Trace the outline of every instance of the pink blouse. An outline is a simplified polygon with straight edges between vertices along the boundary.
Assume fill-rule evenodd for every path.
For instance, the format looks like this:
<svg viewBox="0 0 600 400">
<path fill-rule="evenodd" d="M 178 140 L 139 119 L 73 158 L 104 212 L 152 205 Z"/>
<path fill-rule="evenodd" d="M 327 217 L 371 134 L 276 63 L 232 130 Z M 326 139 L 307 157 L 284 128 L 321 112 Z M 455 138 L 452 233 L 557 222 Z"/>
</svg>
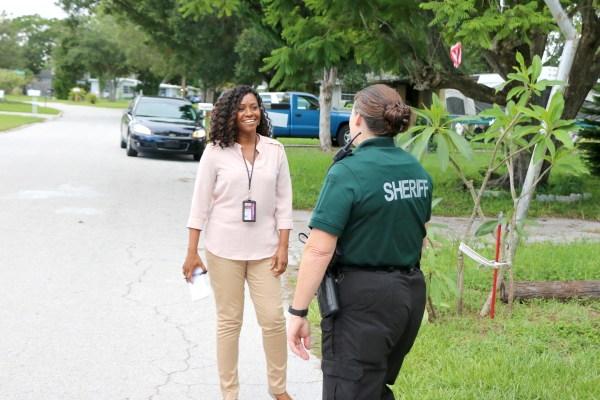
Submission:
<svg viewBox="0 0 600 400">
<path fill-rule="evenodd" d="M 275 140 L 264 136 L 259 136 L 251 188 L 251 199 L 256 202 L 256 222 L 242 222 L 242 202 L 248 198 L 248 174 L 244 163 L 247 163 L 248 170 L 252 172 L 252 165 L 243 158 L 241 145 L 237 143 L 229 147 L 222 148 L 208 143 L 199 164 L 192 202 L 191 212 L 186 227 L 205 231 L 205 247 L 212 253 L 220 257 L 233 260 L 257 260 L 273 256 L 279 244 L 279 229 L 293 229 L 292 204 L 292 189 L 288 163 L 283 145 Z"/>
</svg>

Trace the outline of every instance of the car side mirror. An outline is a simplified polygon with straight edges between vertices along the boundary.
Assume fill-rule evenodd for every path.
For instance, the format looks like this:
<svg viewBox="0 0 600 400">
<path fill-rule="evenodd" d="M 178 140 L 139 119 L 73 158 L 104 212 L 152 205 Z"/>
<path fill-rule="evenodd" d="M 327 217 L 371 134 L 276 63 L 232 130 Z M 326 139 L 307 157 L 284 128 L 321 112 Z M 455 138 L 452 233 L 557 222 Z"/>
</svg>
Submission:
<svg viewBox="0 0 600 400">
<path fill-rule="evenodd" d="M 200 121 L 204 119 L 205 118 L 202 112 L 197 112 L 197 114 L 196 121 Z"/>
</svg>

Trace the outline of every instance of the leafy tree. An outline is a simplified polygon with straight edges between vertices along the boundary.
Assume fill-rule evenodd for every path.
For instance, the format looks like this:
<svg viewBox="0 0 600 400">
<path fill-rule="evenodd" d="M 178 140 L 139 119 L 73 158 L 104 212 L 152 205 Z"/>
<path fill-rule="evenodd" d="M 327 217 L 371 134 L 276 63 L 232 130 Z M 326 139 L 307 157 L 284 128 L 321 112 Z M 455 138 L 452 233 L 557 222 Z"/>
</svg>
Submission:
<svg viewBox="0 0 600 400">
<path fill-rule="evenodd" d="M 259 24 L 252 24 L 254 25 L 243 30 L 234 47 L 234 51 L 238 54 L 239 58 L 235 66 L 235 81 L 248 84 L 255 86 L 264 82 L 270 83 L 274 76 L 274 71 L 270 70 L 263 70 L 264 64 L 264 59 L 270 56 L 273 50 L 283 46 L 284 42 L 274 31 Z"/>
<path fill-rule="evenodd" d="M 600 177 L 600 95 L 595 95 L 593 98 L 593 106 L 588 107 L 584 107 L 580 110 L 586 115 L 584 122 L 590 126 L 587 127 L 579 131 L 578 135 L 580 139 L 578 146 L 583 153 L 581 156 L 587 165 L 591 174 Z M 594 88 L 596 92 L 600 93 L 600 84 Z"/>
<path fill-rule="evenodd" d="M 69 27 L 61 33 L 59 43 L 53 51 L 52 55 L 51 64 L 54 70 L 53 87 L 56 98 L 64 100 L 68 99 L 69 92 L 76 84 L 77 80 L 81 78 L 86 71 L 86 67 L 81 59 L 75 59 L 69 56 L 69 51 L 77 45 L 77 37 Z"/>
<path fill-rule="evenodd" d="M 556 24 L 544 2 L 540 0 L 522 4 L 518 1 L 505 1 L 493 2 L 493 7 L 484 6 L 469 0 L 444 0 L 446 1 L 424 3 L 422 7 L 434 11 L 436 16 L 432 23 L 444 30 L 449 40 L 462 40 L 465 45 L 478 46 L 483 50 L 487 63 L 506 80 L 514 67 L 514 53 L 519 50 L 527 60 L 535 55 L 541 56 L 548 47 L 549 40 L 553 46 L 562 35 L 557 30 Z M 572 20 L 576 21 L 581 34 L 567 86 L 564 91 L 565 106 L 561 117 L 567 119 L 574 118 L 587 95 L 600 75 L 600 18 L 597 0 L 562 1 Z M 531 157 L 531 153 L 523 153 L 516 157 L 516 183 L 519 188 L 523 185 Z M 490 186 L 500 186 L 508 189 L 510 178 L 506 175 L 491 183 Z M 558 46 L 550 56 L 552 61 L 563 46 Z M 545 184 L 549 176 L 547 173 L 540 184 Z M 544 162 L 543 171 L 549 167 L 549 162 Z"/>
<path fill-rule="evenodd" d="M 4 11 L 0 16 L 0 68 L 11 69 L 24 69 L 25 65 L 23 55 L 23 49 L 18 42 L 18 30 L 13 20 L 8 19 L 6 14 Z"/>
<path fill-rule="evenodd" d="M 91 19 L 80 27 L 76 43 L 68 52 L 68 58 L 74 60 L 80 61 L 93 76 L 102 76 L 106 82 L 109 95 L 109 101 L 115 101 L 116 97 L 116 90 L 120 78 L 127 76 L 131 70 L 131 66 L 127 62 L 127 57 L 117 35 L 118 30 L 118 26 L 113 18 L 109 16 L 103 16 L 96 19 Z"/>
<path fill-rule="evenodd" d="M 375 68 L 402 76 L 410 75 L 415 89 L 424 91 L 453 88 L 476 100 L 503 105 L 507 104 L 507 94 L 517 84 L 511 84 L 499 92 L 470 80 L 471 73 L 495 71 L 506 79 L 516 65 L 515 55 L 518 50 L 529 65 L 535 55 L 542 57 L 546 49 L 549 35 L 557 35 L 557 27 L 543 0 L 535 0 L 524 3 L 518 0 L 494 0 L 487 2 L 471 0 L 416 1 L 404 0 L 359 0 L 351 2 L 336 0 L 306 0 L 305 5 L 328 22 L 328 29 L 322 32 L 315 29 L 313 41 L 318 42 L 341 34 L 354 39 L 350 42 L 359 61 L 365 59 Z M 566 1 L 572 19 L 580 21 L 581 38 L 568 86 L 564 91 L 565 103 L 563 118 L 574 118 L 586 95 L 600 76 L 600 23 L 597 0 Z M 460 40 L 463 44 L 463 63 L 458 69 L 454 67 L 448 55 L 450 46 Z M 518 188 L 523 183 L 530 154 L 521 154 L 516 171 Z M 288 8 L 281 13 L 291 12 Z"/>
<path fill-rule="evenodd" d="M 27 84 L 29 81 L 25 75 L 18 74 L 11 70 L 4 69 L 0 69 L 0 90 L 10 93 L 14 89 Z"/>
<path fill-rule="evenodd" d="M 239 58 L 234 50 L 235 43 L 242 30 L 242 21 L 238 18 L 228 18 L 220 19 L 214 14 L 201 16 L 195 21 L 192 17 L 186 18 L 180 11 L 180 4 L 178 0 L 114 0 L 106 4 L 107 12 L 120 14 L 126 16 L 130 21 L 144 30 L 153 44 L 157 45 L 160 50 L 165 56 L 167 76 L 181 76 L 184 88 L 186 82 L 197 82 L 199 79 L 202 86 L 212 88 L 233 80 L 235 66 Z"/>
<path fill-rule="evenodd" d="M 131 66 L 131 71 L 135 74 L 140 83 L 134 90 L 141 91 L 147 95 L 157 95 L 159 92 L 159 87 L 163 80 L 169 73 L 167 65 L 164 59 L 164 54 L 160 51 L 159 46 L 154 43 L 145 31 L 141 29 L 130 21 L 126 16 L 117 14 L 113 16 L 117 24 L 117 28 L 116 35 L 119 45 L 125 53 L 127 65 Z"/>
<path fill-rule="evenodd" d="M 20 44 L 22 48 L 22 55 L 24 59 L 25 68 L 36 74 L 46 67 L 52 51 L 59 37 L 60 29 L 60 25 L 56 19 L 46 19 L 41 17 L 37 14 L 18 17 L 14 19 L 13 23 L 17 32 Z"/>
<path fill-rule="evenodd" d="M 267 63 L 265 69 L 273 69 L 277 71 L 271 83 L 287 86 L 296 83 L 302 75 L 313 68 L 323 70 L 321 81 L 319 98 L 320 108 L 319 137 L 321 150 L 330 151 L 332 147 L 330 129 L 330 115 L 333 89 L 338 79 L 338 69 L 352 60 L 351 46 L 355 40 L 355 36 L 339 29 L 330 34 L 331 28 L 331 18 L 320 10 L 313 2 L 306 2 L 304 7 L 291 0 L 267 0 L 265 12 L 267 22 L 274 26 L 280 25 L 282 29 L 282 38 L 286 41 L 287 45 L 272 52 L 272 56 L 266 59 Z M 343 132 L 338 134 L 338 141 L 343 145 Z M 314 66 L 307 70 L 306 65 Z"/>
</svg>

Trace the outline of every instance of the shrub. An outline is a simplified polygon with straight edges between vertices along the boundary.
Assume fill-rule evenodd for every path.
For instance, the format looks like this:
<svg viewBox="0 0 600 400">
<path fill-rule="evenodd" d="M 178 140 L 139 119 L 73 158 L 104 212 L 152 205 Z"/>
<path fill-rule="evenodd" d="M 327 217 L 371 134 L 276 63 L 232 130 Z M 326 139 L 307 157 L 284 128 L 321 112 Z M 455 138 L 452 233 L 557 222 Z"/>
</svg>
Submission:
<svg viewBox="0 0 600 400">
<path fill-rule="evenodd" d="M 88 93 L 84 96 L 84 100 L 92 104 L 96 104 L 98 99 L 96 95 L 92 93 Z"/>
<path fill-rule="evenodd" d="M 10 93 L 15 89 L 18 89 L 22 94 L 21 86 L 25 85 L 29 82 L 26 76 L 17 74 L 13 71 L 5 69 L 0 69 L 0 90 L 4 90 L 5 92 Z"/>
<path fill-rule="evenodd" d="M 85 98 L 86 94 L 86 93 L 85 89 L 81 88 L 79 88 L 80 90 L 80 92 L 76 93 L 72 90 L 70 91 L 68 96 L 68 100 L 75 101 L 83 100 Z"/>
</svg>

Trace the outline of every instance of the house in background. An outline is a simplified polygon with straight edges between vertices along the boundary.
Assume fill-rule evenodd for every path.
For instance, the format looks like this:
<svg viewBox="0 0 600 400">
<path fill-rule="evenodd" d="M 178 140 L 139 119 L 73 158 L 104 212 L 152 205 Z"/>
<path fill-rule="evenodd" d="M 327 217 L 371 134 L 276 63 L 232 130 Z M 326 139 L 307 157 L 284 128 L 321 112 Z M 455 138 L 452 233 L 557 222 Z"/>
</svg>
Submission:
<svg viewBox="0 0 600 400">
<path fill-rule="evenodd" d="M 125 99 L 132 98 L 137 94 L 136 87 L 140 82 L 139 80 L 132 78 L 120 78 L 119 81 L 116 92 L 116 99 Z M 170 97 L 181 97 L 181 86 L 162 83 L 159 86 L 159 96 Z M 91 85 L 90 91 L 99 97 L 108 98 L 108 91 L 105 89 L 101 97 L 100 94 L 99 83 L 97 78 L 91 78 L 89 81 Z M 187 86 L 186 90 L 188 94 L 196 94 L 201 93 L 199 89 L 192 86 Z"/>
<path fill-rule="evenodd" d="M 51 70 L 47 69 L 45 70 L 41 70 L 39 74 L 34 75 L 35 81 L 31 84 L 29 88 L 35 90 L 40 90 L 43 95 L 49 94 L 48 89 L 52 89 L 53 74 Z"/>
<path fill-rule="evenodd" d="M 121 99 L 134 98 L 135 87 L 140 83 L 137 79 L 129 78 L 119 78 L 116 90 L 116 98 Z M 97 78 L 96 78 L 89 79 L 90 85 L 90 92 L 101 98 L 108 98 L 108 90 L 105 88 L 101 96 L 99 82 Z"/>
</svg>

